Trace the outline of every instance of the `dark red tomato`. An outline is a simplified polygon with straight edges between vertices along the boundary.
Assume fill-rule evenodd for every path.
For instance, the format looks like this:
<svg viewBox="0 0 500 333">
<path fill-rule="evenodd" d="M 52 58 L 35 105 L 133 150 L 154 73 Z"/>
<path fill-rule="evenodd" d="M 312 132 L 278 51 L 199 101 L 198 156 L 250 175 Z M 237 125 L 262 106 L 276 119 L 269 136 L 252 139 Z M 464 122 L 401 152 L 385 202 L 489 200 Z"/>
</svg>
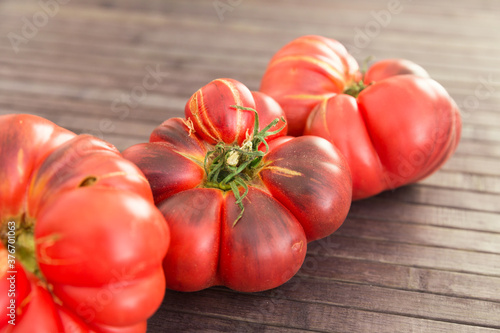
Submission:
<svg viewBox="0 0 500 333">
<path fill-rule="evenodd" d="M 251 292 L 269 289 L 283 284 L 297 272 L 304 259 L 308 242 L 331 234 L 342 224 L 350 207 L 351 193 L 351 181 L 348 166 L 334 146 L 326 140 L 318 137 L 286 138 L 286 129 L 280 130 L 284 123 L 278 120 L 285 114 L 276 102 L 262 93 L 251 93 L 242 83 L 229 79 L 220 79 L 212 82 L 195 93 L 186 105 L 186 119 L 176 118 L 169 119 L 152 132 L 150 142 L 133 146 L 123 152 L 124 156 L 138 165 L 151 184 L 156 202 L 171 229 L 171 247 L 164 261 L 167 288 L 184 291 L 194 291 L 221 284 L 236 290 Z M 275 119 L 270 125 L 263 124 Z"/>
<path fill-rule="evenodd" d="M 0 303 L 3 309 L 0 325 L 1 332 L 146 332 L 146 319 L 154 313 L 162 301 L 165 282 L 162 266 L 162 260 L 168 248 L 169 232 L 162 215 L 155 206 L 148 182 L 136 166 L 122 157 L 116 148 L 103 141 L 88 135 L 77 135 L 39 117 L 30 115 L 6 115 L 0 117 Z"/>
<path fill-rule="evenodd" d="M 459 142 L 461 127 L 461 121 L 459 111 L 455 103 L 442 86 L 430 78 L 423 68 L 407 60 L 391 59 L 376 63 L 368 69 L 363 81 L 353 85 L 343 94 L 337 94 L 319 103 L 313 110 L 308 119 L 304 134 L 321 136 L 336 145 L 346 158 L 351 170 L 353 182 L 353 200 L 369 197 L 382 191 L 415 182 L 429 175 L 441 167 L 454 152 Z"/>
</svg>

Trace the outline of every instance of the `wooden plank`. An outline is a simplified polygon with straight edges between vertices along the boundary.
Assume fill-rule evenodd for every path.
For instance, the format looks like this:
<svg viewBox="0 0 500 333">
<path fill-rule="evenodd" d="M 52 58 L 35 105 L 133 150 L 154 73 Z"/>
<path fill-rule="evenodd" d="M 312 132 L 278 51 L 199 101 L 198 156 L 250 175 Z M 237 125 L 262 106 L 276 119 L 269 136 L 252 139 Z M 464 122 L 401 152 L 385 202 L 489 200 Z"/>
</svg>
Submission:
<svg viewBox="0 0 500 333">
<path fill-rule="evenodd" d="M 335 289 L 331 286 L 320 296 L 321 290 L 315 291 L 311 288 L 309 283 L 299 281 L 301 288 L 295 288 L 297 281 L 290 281 L 279 289 L 257 294 L 245 294 L 229 292 L 222 289 L 211 289 L 196 293 L 183 293 L 167 292 L 161 310 L 184 312 L 188 309 L 193 312 L 230 319 L 263 323 L 267 325 L 305 329 L 326 332 L 410 332 L 420 330 L 424 332 L 492 332 L 496 331 L 484 327 L 468 325 L 462 323 L 437 321 L 411 316 L 401 316 L 394 313 L 385 314 L 348 307 L 339 306 L 334 304 L 343 302 L 366 306 L 369 301 L 365 295 L 345 295 L 342 289 Z M 460 300 L 453 304 L 447 304 L 433 316 L 447 316 L 456 309 L 464 307 Z M 293 300 L 295 293 L 301 290 L 308 291 L 307 298 L 320 298 L 322 302 L 314 303 Z M 493 308 L 485 308 L 491 315 L 484 314 L 486 322 L 499 323 L 494 316 L 497 306 L 493 304 Z M 426 307 L 434 305 L 425 303 L 417 307 L 413 306 L 409 311 L 416 313 L 425 311 Z M 397 312 L 406 310 L 398 306 L 400 299 L 392 304 L 386 304 Z M 388 302 L 391 297 L 386 295 L 382 292 L 378 295 Z M 226 311 L 224 304 L 233 310 L 229 315 Z M 359 286 L 352 285 L 353 293 Z M 466 318 L 474 316 L 465 314 Z M 314 283 L 309 278 L 307 282 Z M 469 308 L 464 311 L 470 313 Z M 417 298 L 419 293 L 414 293 Z M 465 317 L 459 320 L 464 321 Z"/>
<path fill-rule="evenodd" d="M 498 112 L 498 105 L 488 104 L 484 102 L 480 104 L 480 111 L 478 112 L 479 107 L 467 113 L 467 117 L 466 115 L 464 121 L 469 124 L 486 125 L 492 125 L 496 126 L 500 124 L 500 112 Z M 488 111 L 485 110 L 492 110 Z"/>
<path fill-rule="evenodd" d="M 444 248 L 482 252 L 500 254 L 500 233 L 496 234 L 489 232 L 480 232 L 476 231 L 455 229 L 432 226 L 418 225 L 401 222 L 394 222 L 366 219 L 352 218 L 348 218 L 336 233 L 336 235 L 358 238 L 389 241 L 396 244 L 398 243 L 420 245 Z"/>
<path fill-rule="evenodd" d="M 381 220 L 407 222 L 468 230 L 473 230 L 500 233 L 499 214 L 474 210 L 469 210 L 458 207 L 458 208 L 428 205 L 393 200 L 396 198 L 389 199 L 390 196 L 379 195 L 379 196 L 364 200 L 353 202 L 349 214 L 350 217 L 354 217 Z"/>
<path fill-rule="evenodd" d="M 315 254 L 340 256 L 346 258 L 360 259 L 386 263 L 424 268 L 430 268 L 454 272 L 475 274 L 496 277 L 500 277 L 500 255 L 494 254 L 424 246 L 369 239 L 356 238 L 346 237 L 335 234 L 322 240 L 315 242 L 309 243 L 308 253 Z"/>
<path fill-rule="evenodd" d="M 432 269 L 415 267 L 404 264 L 399 265 L 363 259 L 345 258 L 337 255 L 333 250 L 328 256 L 311 254 L 307 256 L 304 263 L 297 276 L 302 276 L 327 279 L 335 281 L 339 281 L 378 286 L 390 288 L 466 298 L 477 299 L 499 302 L 500 278 L 496 277 L 479 275 L 468 273 L 461 273 Z"/>
<path fill-rule="evenodd" d="M 258 323 L 237 320 L 233 320 L 212 316 L 206 316 L 199 313 L 192 313 L 169 311 L 158 311 L 149 321 L 147 332 L 153 333 L 160 332 L 197 332 L 214 333 L 225 332 L 230 333 L 239 332 L 244 333 L 249 332 L 284 333 L 288 332 L 293 333 L 306 332 L 321 332 L 310 330 L 296 329 L 288 327 L 280 327 L 270 326 Z"/>
<path fill-rule="evenodd" d="M 261 293 L 265 296 L 269 295 L 281 297 L 284 299 L 299 300 L 303 302 L 311 302 L 315 304 L 327 304 L 386 313 L 405 315 L 413 317 L 437 320 L 496 328 L 500 328 L 500 303 L 479 300 L 475 300 L 399 290 L 372 286 L 330 281 L 320 279 L 303 277 L 305 278 L 298 278 L 283 286 L 279 291 L 275 290 Z M 369 294 L 370 298 L 363 297 Z M 470 309 L 475 309 L 472 314 Z M 414 304 L 419 304 L 418 308 Z"/>
<path fill-rule="evenodd" d="M 496 158 L 500 157 L 500 145 L 492 143 L 467 140 L 461 140 L 457 148 L 456 153 L 463 155 L 467 155 L 482 156 L 487 157 Z"/>
<path fill-rule="evenodd" d="M 473 138 L 477 140 L 495 142 L 500 143 L 500 127 L 498 123 L 493 123 L 493 126 L 477 125 L 471 125 L 466 123 L 462 127 L 462 137 L 467 138 Z"/>
<path fill-rule="evenodd" d="M 450 188 L 492 193 L 500 194 L 500 176 L 490 176 L 478 174 L 466 173 L 462 171 L 450 171 L 440 170 L 440 171 L 423 180 L 419 181 L 419 184 L 429 185 L 444 188 Z"/>
<path fill-rule="evenodd" d="M 411 185 L 396 189 L 391 192 L 383 192 L 380 196 L 407 202 L 417 203 L 445 207 L 478 210 L 486 212 L 500 213 L 500 195 L 487 193 L 476 192 L 472 192 L 461 190 L 454 190 L 439 188 L 431 188 L 420 186 L 411 186 Z"/>
</svg>

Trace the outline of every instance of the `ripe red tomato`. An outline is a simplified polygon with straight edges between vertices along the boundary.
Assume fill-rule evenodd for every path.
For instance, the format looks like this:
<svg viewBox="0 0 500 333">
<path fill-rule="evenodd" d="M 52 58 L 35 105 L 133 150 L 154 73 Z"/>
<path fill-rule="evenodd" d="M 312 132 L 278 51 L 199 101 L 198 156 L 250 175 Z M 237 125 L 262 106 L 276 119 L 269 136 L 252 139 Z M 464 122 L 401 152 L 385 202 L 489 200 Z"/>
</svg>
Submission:
<svg viewBox="0 0 500 333">
<path fill-rule="evenodd" d="M 252 292 L 268 289 L 281 285 L 295 274 L 303 262 L 308 242 L 331 234 L 342 224 L 350 207 L 351 181 L 347 164 L 333 145 L 323 138 L 311 136 L 297 138 L 285 137 L 284 121 L 277 121 L 284 113 L 275 101 L 261 93 L 252 93 L 242 84 L 232 79 L 218 79 L 197 91 L 186 104 L 186 119 L 173 118 L 166 121 L 152 132 L 150 142 L 133 146 L 123 152 L 124 156 L 138 165 L 150 182 L 156 202 L 170 227 L 172 240 L 170 249 L 164 261 L 164 266 L 168 288 L 184 291 L 195 291 L 215 285 L 223 285 L 236 290 Z M 277 120 L 266 126 L 273 118 Z"/>
<path fill-rule="evenodd" d="M 39 117 L 30 115 L 6 115 L 0 117 L 0 227 L 0 304 L 4 312 L 0 320 L 0 331 L 8 332 L 146 332 L 146 319 L 154 313 L 162 301 L 165 282 L 161 263 L 169 244 L 169 231 L 162 216 L 154 204 L 149 184 L 137 167 L 123 158 L 114 146 L 88 135 L 77 135 Z"/>
<path fill-rule="evenodd" d="M 309 116 L 304 133 L 318 135 L 335 144 L 347 159 L 351 170 L 353 182 L 353 200 L 361 199 L 423 179 L 441 167 L 455 151 L 460 138 L 461 120 L 457 106 L 442 86 L 428 77 L 426 71 L 412 62 L 399 60 L 387 60 L 374 64 L 367 72 L 360 90 L 352 96 L 347 94 L 337 94 L 317 105 Z"/>
<path fill-rule="evenodd" d="M 295 135 L 317 135 L 333 142 L 347 159 L 352 175 L 354 200 L 369 197 L 382 191 L 418 181 L 437 170 L 454 152 L 460 138 L 461 122 L 457 106 L 442 86 L 430 78 L 424 69 L 411 61 L 399 59 L 384 60 L 372 65 L 362 78 L 356 63 L 340 44 L 336 41 L 316 36 L 306 36 L 297 39 L 285 46 L 273 57 L 262 80 L 261 90 L 281 103 Z"/>
</svg>

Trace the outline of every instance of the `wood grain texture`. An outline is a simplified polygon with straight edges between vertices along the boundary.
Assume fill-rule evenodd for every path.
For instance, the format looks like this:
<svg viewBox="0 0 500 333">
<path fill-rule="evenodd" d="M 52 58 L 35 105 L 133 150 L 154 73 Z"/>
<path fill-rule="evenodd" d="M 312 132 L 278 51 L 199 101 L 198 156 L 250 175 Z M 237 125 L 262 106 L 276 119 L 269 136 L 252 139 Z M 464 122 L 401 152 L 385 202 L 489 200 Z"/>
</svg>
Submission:
<svg viewBox="0 0 500 333">
<path fill-rule="evenodd" d="M 182 116 L 185 103 L 192 93 L 215 78 L 230 77 L 241 81 L 254 90 L 259 88 L 260 80 L 272 55 L 290 40 L 305 34 L 319 34 L 342 41 L 360 63 L 372 54 L 377 59 L 403 57 L 417 62 L 445 87 L 460 107 L 464 122 L 461 142 L 455 155 L 436 173 L 418 183 L 354 203 L 345 224 L 332 236 L 310 244 L 305 262 L 297 275 L 281 287 L 261 293 L 245 294 L 218 287 L 194 293 L 167 292 L 162 306 L 149 321 L 148 332 L 232 332 L 461 333 L 500 332 L 500 23 L 500 2 L 495 0 L 419 1 L 402 0 L 350 1 L 331 0 L 289 1 L 244 0 L 240 1 L 210 0 L 177 1 L 173 0 L 73 0 L 62 6 L 14 49 L 8 36 L 13 33 L 23 36 L 24 18 L 31 20 L 42 8 L 37 0 L 2 0 L 0 6 L 0 114 L 25 113 L 40 115 L 78 133 L 90 133 L 109 141 L 122 150 L 136 143 L 147 141 L 152 129 L 169 117 Z M 143 81 L 152 71 L 157 71 L 157 84 L 149 89 L 143 88 Z M 383 18 L 391 3 L 399 5 L 399 11 Z M 219 15 L 214 7 L 224 3 L 230 8 Z M 360 34 L 369 34 L 362 42 Z"/>
</svg>

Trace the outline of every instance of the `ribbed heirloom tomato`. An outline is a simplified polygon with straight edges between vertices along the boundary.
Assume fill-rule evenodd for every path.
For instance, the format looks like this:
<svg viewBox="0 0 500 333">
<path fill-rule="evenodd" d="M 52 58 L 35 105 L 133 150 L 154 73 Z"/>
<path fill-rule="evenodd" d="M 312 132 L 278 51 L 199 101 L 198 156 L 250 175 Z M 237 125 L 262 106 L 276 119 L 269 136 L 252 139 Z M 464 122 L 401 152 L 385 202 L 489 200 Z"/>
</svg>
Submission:
<svg viewBox="0 0 500 333">
<path fill-rule="evenodd" d="M 293 138 L 284 136 L 283 111 L 275 101 L 264 94 L 251 92 L 239 81 L 218 78 L 196 92 L 186 104 L 186 119 L 173 118 L 166 121 L 152 132 L 150 142 L 133 146 L 123 152 L 124 156 L 138 165 L 151 183 L 156 202 L 170 227 L 172 237 L 170 249 L 164 261 L 164 266 L 168 288 L 184 291 L 195 291 L 215 285 L 224 285 L 235 290 L 253 292 L 280 286 L 295 274 L 303 262 L 308 242 L 331 234 L 342 224 L 350 207 L 351 195 L 351 180 L 347 164 L 333 145 L 324 139 L 312 136 Z"/>
<path fill-rule="evenodd" d="M 5 115 L 0 117 L 0 303 L 2 310 L 0 332 L 117 332 L 126 333 L 146 331 L 146 321 L 158 308 L 163 298 L 165 283 L 162 267 L 162 260 L 168 248 L 169 232 L 162 215 L 155 206 L 148 182 L 134 164 L 124 159 L 114 147 L 104 141 L 88 135 L 77 135 L 39 117 L 30 115 Z"/>
<path fill-rule="evenodd" d="M 415 182 L 429 175 L 441 167 L 455 151 L 460 137 L 461 125 L 460 115 L 456 104 L 441 85 L 430 78 L 425 70 L 411 61 L 398 59 L 385 60 L 373 64 L 362 77 L 358 65 L 339 42 L 319 36 L 304 36 L 293 41 L 278 51 L 271 61 L 262 80 L 261 90 L 281 103 L 295 135 L 318 135 L 330 141 L 340 150 L 347 160 L 352 174 L 354 200 L 369 197 L 382 191 Z"/>
</svg>

